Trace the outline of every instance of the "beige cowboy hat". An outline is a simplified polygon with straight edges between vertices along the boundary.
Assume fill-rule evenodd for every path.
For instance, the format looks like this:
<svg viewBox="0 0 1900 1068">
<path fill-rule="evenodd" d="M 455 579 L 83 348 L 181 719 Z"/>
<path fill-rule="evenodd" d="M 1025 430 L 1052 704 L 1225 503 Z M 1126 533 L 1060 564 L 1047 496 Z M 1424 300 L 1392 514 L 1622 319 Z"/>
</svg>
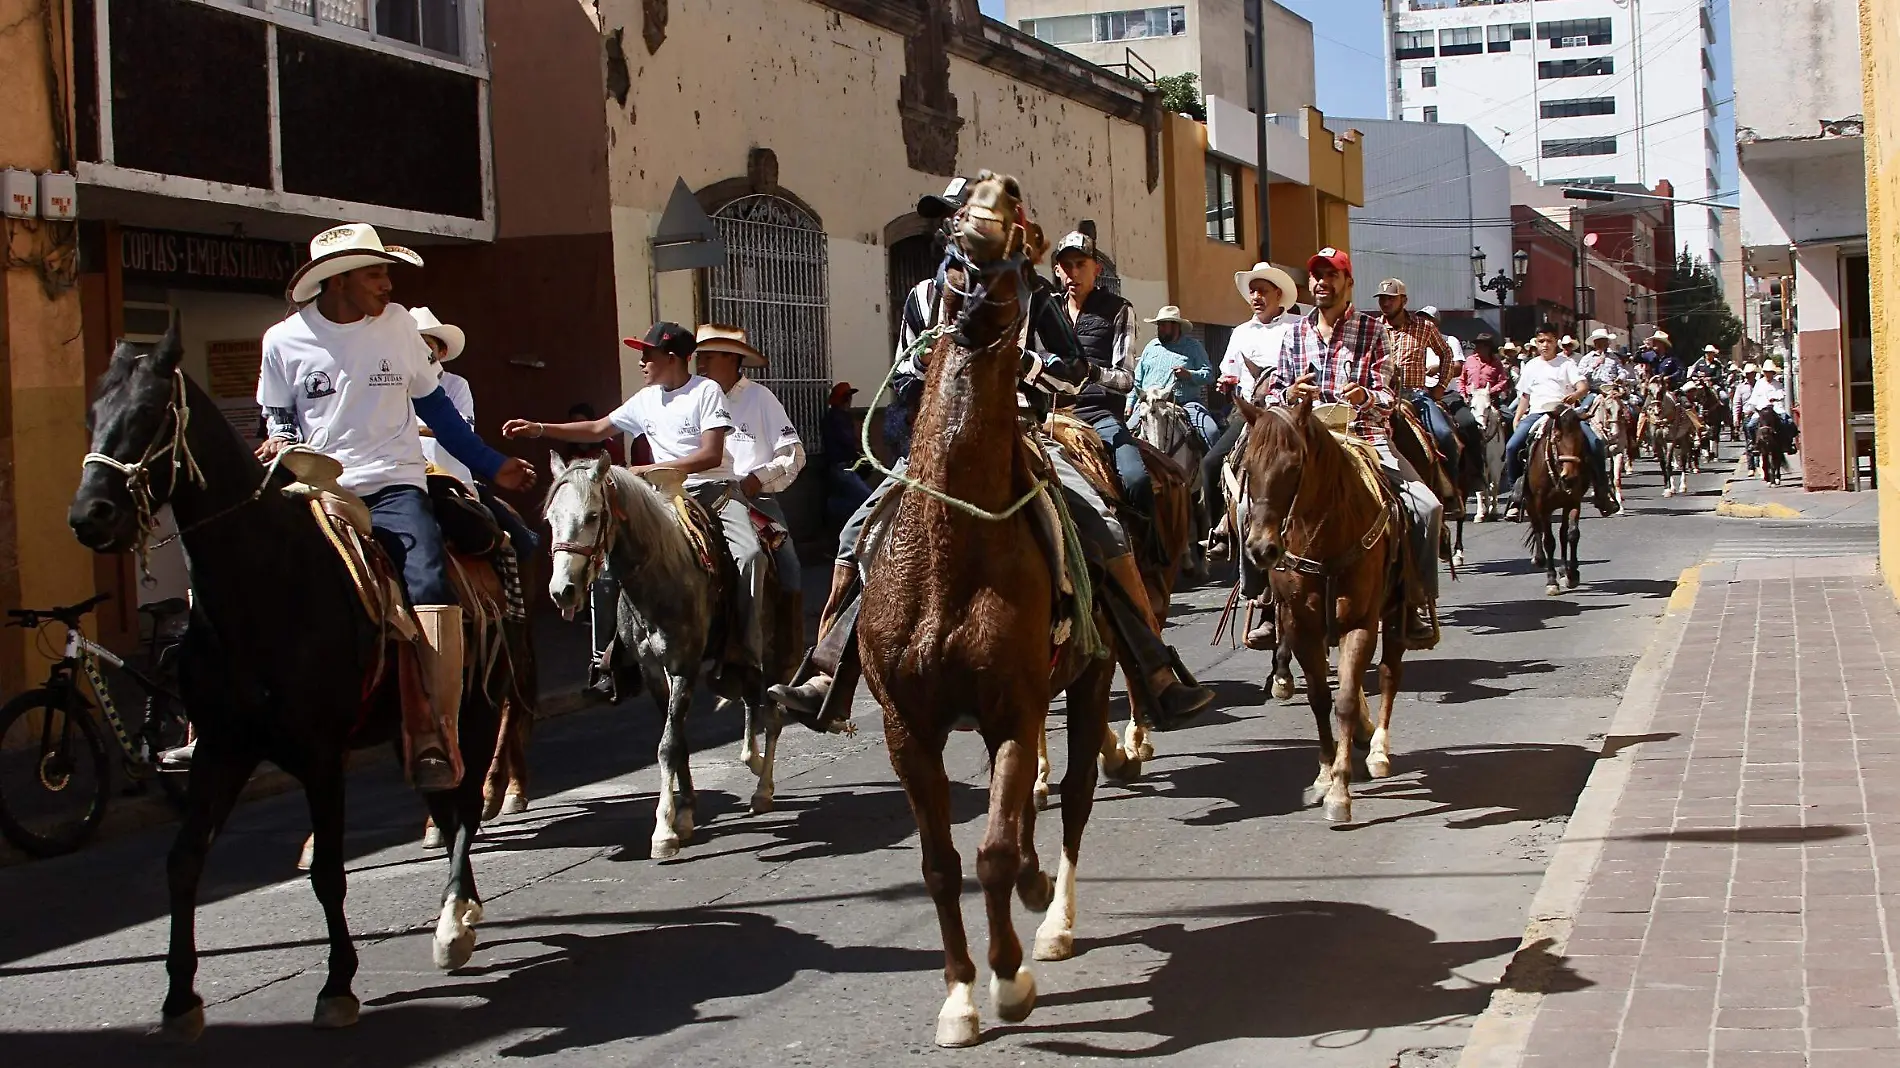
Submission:
<svg viewBox="0 0 1900 1068">
<path fill-rule="evenodd" d="M 1744 365 L 1741 369 L 1744 374 L 1751 374 L 1758 373 L 1760 369 L 1757 364 L 1751 362 Z"/>
<path fill-rule="evenodd" d="M 1578 344 L 1574 336 L 1566 335 L 1560 339 L 1559 343 L 1560 347 L 1569 348 L 1575 348 Z"/>
<path fill-rule="evenodd" d="M 1161 307 L 1155 317 L 1144 321 L 1150 324 L 1158 324 L 1164 322 L 1170 322 L 1179 324 L 1185 327 L 1193 325 L 1191 321 L 1183 316 L 1178 306 L 1169 305 Z"/>
<path fill-rule="evenodd" d="M 1589 335 L 1587 341 L 1592 344 L 1598 340 L 1615 341 L 1615 335 L 1607 329 L 1603 328 L 1598 328 Z"/>
<path fill-rule="evenodd" d="M 1251 270 L 1235 273 L 1235 284 L 1243 299 L 1249 299 L 1251 295 L 1251 286 L 1254 281 L 1264 280 L 1278 289 L 1283 299 L 1283 305 L 1290 306 L 1298 301 L 1298 287 L 1286 271 L 1267 262 L 1259 262 Z"/>
<path fill-rule="evenodd" d="M 768 365 L 764 355 L 750 343 L 748 333 L 744 328 L 720 324 L 703 324 L 697 329 L 695 352 L 719 352 L 740 355 L 742 367 L 762 368 Z"/>
<path fill-rule="evenodd" d="M 1520 347 L 1514 341 L 1506 339 L 1499 348 L 1500 353 L 1507 354 L 1514 354 L 1520 351 Z"/>
<path fill-rule="evenodd" d="M 1659 330 L 1655 330 L 1645 339 L 1646 343 L 1659 341 L 1666 345 L 1672 344 L 1669 336 L 1666 332 Z"/>
<path fill-rule="evenodd" d="M 1765 361 L 1761 366 L 1761 373 L 1780 373 L 1780 368 L 1776 361 L 1771 359 Z"/>
<path fill-rule="evenodd" d="M 1719 355 L 1720 351 L 1717 347 L 1712 344 L 1706 344 L 1703 350 L 1703 353 Z"/>
<path fill-rule="evenodd" d="M 288 287 L 289 299 L 302 305 L 316 298 L 323 280 L 360 268 L 389 263 L 406 263 L 420 268 L 424 262 L 418 254 L 405 247 L 385 244 L 371 225 L 364 223 L 350 223 L 323 231 L 311 239 L 309 247 L 310 259 L 291 278 Z"/>
<path fill-rule="evenodd" d="M 437 362 L 445 364 L 458 358 L 465 348 L 466 338 L 464 331 L 459 327 L 444 323 L 427 307 L 417 307 L 409 310 L 421 335 L 438 338 L 444 345 L 446 350 Z"/>
</svg>

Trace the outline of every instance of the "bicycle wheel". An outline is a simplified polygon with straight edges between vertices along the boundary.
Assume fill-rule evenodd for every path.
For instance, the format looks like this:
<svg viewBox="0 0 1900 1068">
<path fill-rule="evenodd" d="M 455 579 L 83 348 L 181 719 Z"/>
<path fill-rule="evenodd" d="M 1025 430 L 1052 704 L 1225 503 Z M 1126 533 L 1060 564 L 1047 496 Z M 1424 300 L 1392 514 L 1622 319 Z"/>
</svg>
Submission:
<svg viewBox="0 0 1900 1068">
<path fill-rule="evenodd" d="M 48 857 L 74 851 L 93 835 L 105 813 L 111 780 L 106 748 L 89 709 L 75 694 L 65 702 L 72 707 L 62 707 L 62 697 L 49 689 L 23 692 L 0 709 L 0 832 L 19 849 L 35 857 Z"/>
</svg>

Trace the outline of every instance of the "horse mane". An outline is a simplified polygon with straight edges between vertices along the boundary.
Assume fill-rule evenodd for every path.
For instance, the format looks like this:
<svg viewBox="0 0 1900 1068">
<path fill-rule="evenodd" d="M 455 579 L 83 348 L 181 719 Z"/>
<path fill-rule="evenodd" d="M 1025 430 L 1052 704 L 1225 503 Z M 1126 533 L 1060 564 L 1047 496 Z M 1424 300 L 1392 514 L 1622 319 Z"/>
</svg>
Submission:
<svg viewBox="0 0 1900 1068">
<path fill-rule="evenodd" d="M 624 532 L 628 539 L 642 547 L 642 562 L 659 563 L 670 571 L 683 571 L 698 568 L 690 542 L 681 528 L 669 500 L 630 469 L 609 464 L 600 479 L 604 492 L 620 505 L 618 512 L 625 524 Z M 592 463 L 578 460 L 550 483 L 543 509 L 544 513 L 560 487 L 587 476 Z"/>
</svg>

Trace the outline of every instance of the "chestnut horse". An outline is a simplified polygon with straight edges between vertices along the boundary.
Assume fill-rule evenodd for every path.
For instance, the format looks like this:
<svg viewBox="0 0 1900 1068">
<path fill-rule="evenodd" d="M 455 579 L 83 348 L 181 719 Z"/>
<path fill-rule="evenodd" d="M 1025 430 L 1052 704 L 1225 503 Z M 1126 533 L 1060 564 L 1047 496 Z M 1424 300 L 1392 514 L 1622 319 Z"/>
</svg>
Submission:
<svg viewBox="0 0 1900 1068">
<path fill-rule="evenodd" d="M 940 322 L 955 326 L 932 343 L 905 488 L 868 563 L 858 635 L 864 681 L 883 708 L 887 746 L 920 828 L 924 880 L 936 908 L 945 951 L 947 996 L 939 1015 L 935 1041 L 942 1046 L 971 1046 L 981 1037 L 970 956 L 959 902 L 962 868 L 951 835 L 952 814 L 943 751 L 953 729 L 974 724 L 992 758 L 988 821 L 976 862 L 990 928 L 991 1001 L 1001 1019 L 1020 1022 L 1035 1005 L 1035 984 L 1011 920 L 1011 890 L 1031 909 L 1049 909 L 1034 942 L 1037 960 L 1061 960 L 1073 956 L 1076 864 L 1095 784 L 1097 743 L 1104 737 L 1114 662 L 1054 642 L 1056 578 L 1035 527 L 1033 494 L 1040 483 L 1020 442 L 1016 389 L 1028 289 L 1023 251 L 1025 223 L 1017 181 L 982 172 L 953 224 Z M 1069 762 L 1061 788 L 1064 845 L 1055 883 L 1039 867 L 1033 834 L 1037 748 L 1053 691 L 1067 690 Z M 1108 639 L 1107 618 L 1096 612 L 1095 630 Z"/>
<path fill-rule="evenodd" d="M 1268 571 L 1279 624 L 1279 640 L 1299 662 L 1318 729 L 1321 759 L 1308 801 L 1323 799 L 1326 820 L 1350 821 L 1353 743 L 1368 743 L 1367 770 L 1374 779 L 1390 776 L 1389 736 L 1392 711 L 1402 680 L 1403 639 L 1402 520 L 1390 498 L 1368 486 L 1346 449 L 1313 414 L 1310 398 L 1289 407 L 1260 408 L 1237 396 L 1236 404 L 1249 423 L 1244 458 L 1250 501 L 1243 528 L 1243 545 L 1257 566 Z M 1375 726 L 1367 714 L 1363 678 L 1382 639 L 1380 718 Z M 1332 693 L 1328 675 L 1330 645 L 1339 647 L 1338 690 Z"/>
<path fill-rule="evenodd" d="M 1567 405 L 1546 418 L 1546 426 L 1537 431 L 1526 460 L 1526 498 L 1525 515 L 1530 527 L 1525 542 L 1533 551 L 1534 561 L 1547 567 L 1547 594 L 1554 596 L 1562 592 L 1556 572 L 1561 549 L 1566 588 L 1574 589 L 1579 581 L 1578 548 L 1582 505 L 1591 487 L 1587 443 L 1577 410 Z M 1559 536 L 1553 536 L 1550 517 L 1553 511 L 1559 513 Z"/>
</svg>

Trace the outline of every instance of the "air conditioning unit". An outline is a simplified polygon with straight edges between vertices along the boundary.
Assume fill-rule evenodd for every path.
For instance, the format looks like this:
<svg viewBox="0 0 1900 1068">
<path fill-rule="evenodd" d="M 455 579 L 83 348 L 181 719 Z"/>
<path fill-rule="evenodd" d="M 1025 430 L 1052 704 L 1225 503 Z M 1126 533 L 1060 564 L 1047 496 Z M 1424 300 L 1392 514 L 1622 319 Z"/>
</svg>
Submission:
<svg viewBox="0 0 1900 1068">
<path fill-rule="evenodd" d="M 1588 45 L 1588 40 L 1587 36 L 1568 36 L 1560 39 L 1559 47 L 1582 47 Z"/>
<path fill-rule="evenodd" d="M 176 318 L 176 309 L 167 304 L 127 301 L 123 305 L 123 328 L 122 339 L 133 344 L 156 346 L 162 339 Z"/>
</svg>

